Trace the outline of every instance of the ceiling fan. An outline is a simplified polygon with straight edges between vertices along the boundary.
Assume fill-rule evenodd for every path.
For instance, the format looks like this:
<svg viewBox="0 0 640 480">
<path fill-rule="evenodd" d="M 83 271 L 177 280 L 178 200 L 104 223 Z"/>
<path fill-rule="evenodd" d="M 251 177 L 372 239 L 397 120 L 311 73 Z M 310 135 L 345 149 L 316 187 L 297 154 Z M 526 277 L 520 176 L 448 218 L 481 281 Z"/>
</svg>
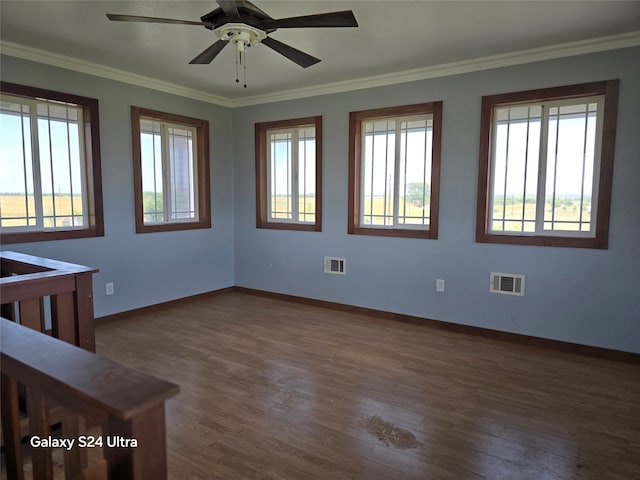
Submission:
<svg viewBox="0 0 640 480">
<path fill-rule="evenodd" d="M 233 42 L 236 46 L 236 64 L 246 65 L 243 58 L 245 48 L 261 43 L 304 68 L 319 63 L 319 59 L 268 36 L 279 28 L 359 27 L 354 15 L 351 10 L 275 19 L 247 0 L 216 0 L 219 7 L 203 16 L 197 21 L 129 15 L 106 14 L 110 21 L 162 23 L 203 26 L 213 31 L 219 39 L 190 61 L 189 64 L 209 64 L 222 50 L 228 43 Z"/>
</svg>

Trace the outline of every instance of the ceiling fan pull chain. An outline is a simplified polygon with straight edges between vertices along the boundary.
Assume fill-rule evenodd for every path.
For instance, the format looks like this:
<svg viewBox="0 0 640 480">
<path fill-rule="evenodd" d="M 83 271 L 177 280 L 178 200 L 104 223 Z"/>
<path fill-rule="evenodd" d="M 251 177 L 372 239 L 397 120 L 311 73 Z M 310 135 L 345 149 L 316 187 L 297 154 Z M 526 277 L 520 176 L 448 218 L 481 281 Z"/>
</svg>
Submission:
<svg viewBox="0 0 640 480">
<path fill-rule="evenodd" d="M 239 83 L 239 70 L 238 65 L 240 52 L 237 49 L 236 51 L 236 56 L 235 54 L 236 60 L 236 83 Z"/>
<path fill-rule="evenodd" d="M 247 83 L 246 76 L 247 69 L 246 65 L 247 61 L 246 55 L 245 55 L 243 67 L 244 67 L 244 86 L 245 90 L 247 87 Z"/>
</svg>

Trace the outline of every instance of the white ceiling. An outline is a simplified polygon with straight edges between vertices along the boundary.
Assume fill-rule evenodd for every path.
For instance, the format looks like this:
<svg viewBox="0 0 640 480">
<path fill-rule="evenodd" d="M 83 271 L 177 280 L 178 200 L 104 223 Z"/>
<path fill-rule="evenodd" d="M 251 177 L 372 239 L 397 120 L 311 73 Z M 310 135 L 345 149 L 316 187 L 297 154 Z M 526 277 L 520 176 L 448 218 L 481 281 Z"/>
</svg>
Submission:
<svg viewBox="0 0 640 480">
<path fill-rule="evenodd" d="M 228 47 L 209 65 L 189 65 L 189 61 L 217 39 L 213 32 L 200 26 L 114 22 L 108 21 L 104 13 L 114 13 L 196 20 L 218 6 L 214 1 L 25 1 L 1 0 L 0 4 L 2 52 L 87 71 L 97 71 L 103 65 L 108 75 L 131 74 L 134 83 L 153 82 L 182 89 L 194 96 L 200 95 L 223 104 L 255 103 L 294 91 L 310 94 L 337 82 L 345 89 L 355 88 L 367 79 L 386 78 L 389 83 L 405 78 L 412 72 L 436 71 L 443 66 L 458 65 L 491 65 L 491 60 L 504 57 L 511 52 L 520 52 L 520 58 L 536 58 L 532 53 L 543 51 L 552 56 L 583 52 L 578 48 L 587 44 L 587 51 L 617 46 L 640 45 L 640 1 L 411 1 L 399 0 L 313 1 L 253 0 L 256 5 L 274 18 L 352 9 L 359 24 L 358 28 L 305 29 L 280 29 L 271 36 L 323 60 L 305 70 L 261 44 L 248 51 L 247 90 L 236 84 L 234 50 Z"/>
</svg>

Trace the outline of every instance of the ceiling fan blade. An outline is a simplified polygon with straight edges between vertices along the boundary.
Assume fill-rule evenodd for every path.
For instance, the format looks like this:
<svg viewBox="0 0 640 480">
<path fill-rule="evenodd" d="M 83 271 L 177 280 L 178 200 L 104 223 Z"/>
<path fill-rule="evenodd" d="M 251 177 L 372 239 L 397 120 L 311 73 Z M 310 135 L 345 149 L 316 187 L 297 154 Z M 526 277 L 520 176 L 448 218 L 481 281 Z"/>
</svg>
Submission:
<svg viewBox="0 0 640 480">
<path fill-rule="evenodd" d="M 334 27 L 358 27 L 358 24 L 352 11 L 340 11 L 327 13 L 277 19 L 264 20 L 261 25 L 266 28 L 311 28 Z"/>
<path fill-rule="evenodd" d="M 296 63 L 302 67 L 306 68 L 321 61 L 321 60 L 288 45 L 269 37 L 267 37 L 260 42 Z"/>
<path fill-rule="evenodd" d="M 111 14 L 107 13 L 106 15 L 108 19 L 112 21 L 135 22 L 160 23 L 172 24 L 176 24 L 193 25 L 201 26 L 204 24 L 200 21 L 194 21 L 164 18 L 129 15 Z"/>
<path fill-rule="evenodd" d="M 219 40 L 213 44 L 206 49 L 192 60 L 188 63 L 193 64 L 209 64 L 222 50 L 229 42 L 223 40 Z"/>
<path fill-rule="evenodd" d="M 241 19 L 235 0 L 216 0 L 220 7 L 228 18 L 235 20 L 241 20 Z"/>
</svg>

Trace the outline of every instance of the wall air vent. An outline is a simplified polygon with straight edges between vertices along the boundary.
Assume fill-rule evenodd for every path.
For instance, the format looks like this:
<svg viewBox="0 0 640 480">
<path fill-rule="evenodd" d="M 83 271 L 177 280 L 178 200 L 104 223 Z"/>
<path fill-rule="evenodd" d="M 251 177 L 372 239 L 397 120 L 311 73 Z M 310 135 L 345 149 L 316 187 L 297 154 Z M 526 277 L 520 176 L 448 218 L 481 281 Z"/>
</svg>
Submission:
<svg viewBox="0 0 640 480">
<path fill-rule="evenodd" d="M 332 257 L 324 257 L 324 273 L 328 273 L 346 275 L 346 261 L 344 258 Z"/>
<path fill-rule="evenodd" d="M 490 277 L 490 292 L 495 293 L 520 296 L 524 296 L 525 280 L 525 276 L 523 275 L 504 273 L 491 272 Z"/>
</svg>

